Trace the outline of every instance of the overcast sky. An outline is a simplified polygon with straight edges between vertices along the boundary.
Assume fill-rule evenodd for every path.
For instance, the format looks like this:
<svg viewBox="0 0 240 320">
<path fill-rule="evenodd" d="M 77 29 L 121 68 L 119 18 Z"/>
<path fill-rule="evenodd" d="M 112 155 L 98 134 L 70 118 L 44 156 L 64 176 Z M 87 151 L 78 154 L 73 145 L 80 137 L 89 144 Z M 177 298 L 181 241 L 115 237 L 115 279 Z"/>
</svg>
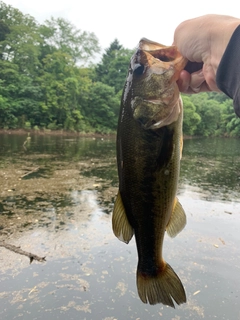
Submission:
<svg viewBox="0 0 240 320">
<path fill-rule="evenodd" d="M 161 43 L 165 45 L 171 45 L 175 28 L 181 21 L 191 18 L 210 13 L 223 14 L 240 17 L 239 7 L 236 0 L 218 1 L 205 0 L 201 1 L 191 0 L 164 0 L 137 0 L 122 0 L 118 1 L 110 0 L 8 0 L 2 1 L 11 5 L 26 14 L 32 15 L 38 22 L 42 22 L 52 16 L 65 18 L 71 22 L 78 28 L 84 31 L 94 32 L 99 40 L 99 44 L 104 50 L 116 37 L 124 47 L 131 49 L 136 46 L 141 37 L 145 37 Z"/>
</svg>

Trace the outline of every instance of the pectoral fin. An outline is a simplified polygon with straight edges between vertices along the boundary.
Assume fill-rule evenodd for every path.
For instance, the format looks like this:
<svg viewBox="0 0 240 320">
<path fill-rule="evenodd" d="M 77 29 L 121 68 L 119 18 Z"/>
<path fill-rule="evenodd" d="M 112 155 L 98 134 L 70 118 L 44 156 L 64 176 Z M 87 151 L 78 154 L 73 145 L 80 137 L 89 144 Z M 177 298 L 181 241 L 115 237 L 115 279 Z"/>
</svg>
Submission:
<svg viewBox="0 0 240 320">
<path fill-rule="evenodd" d="M 182 206 L 179 202 L 177 198 L 175 198 L 173 209 L 170 219 L 166 228 L 166 230 L 168 234 L 170 237 L 174 237 L 183 230 L 186 224 L 186 215 Z"/>
<path fill-rule="evenodd" d="M 118 239 L 126 243 L 129 243 L 134 233 L 134 231 L 127 218 L 124 206 L 122 202 L 121 196 L 119 190 L 118 193 L 115 203 L 112 218 L 112 228 L 115 235 Z"/>
</svg>

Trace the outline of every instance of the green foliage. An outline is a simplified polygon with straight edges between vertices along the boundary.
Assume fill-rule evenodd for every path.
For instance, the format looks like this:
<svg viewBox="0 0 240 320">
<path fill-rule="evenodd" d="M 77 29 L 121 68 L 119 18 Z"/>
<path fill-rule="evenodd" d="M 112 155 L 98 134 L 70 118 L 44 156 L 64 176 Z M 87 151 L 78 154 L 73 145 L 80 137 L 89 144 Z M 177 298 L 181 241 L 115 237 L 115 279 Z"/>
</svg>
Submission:
<svg viewBox="0 0 240 320">
<path fill-rule="evenodd" d="M 196 112 L 201 116 L 201 120 L 196 129 L 195 134 L 199 136 L 211 136 L 222 135 L 223 131 L 222 120 L 224 116 L 224 103 L 229 100 L 225 95 L 217 93 L 205 93 L 207 92 L 196 95 L 192 95 L 191 98 L 192 103 L 196 106 Z"/>
<path fill-rule="evenodd" d="M 38 57 L 39 53 L 39 45 L 42 40 L 39 34 L 38 29 L 38 25 L 35 19 L 28 15 L 23 15 L 19 10 L 0 2 L 0 19 L 2 27 L 2 39 L 0 42 L 0 50 L 3 61 L 4 60 L 10 61 L 18 65 L 19 71 L 30 76 L 36 72 L 39 65 Z"/>
<path fill-rule="evenodd" d="M 17 9 L 0 1 L 0 128 L 21 128 L 39 130 L 67 130 L 81 132 L 94 132 L 105 133 L 116 132 L 121 95 L 128 70 L 129 62 L 134 51 L 124 48 L 116 38 L 104 52 L 99 63 L 95 66 L 91 64 L 95 54 L 101 52 L 96 35 L 78 29 L 68 21 L 62 18 L 51 18 L 40 25 L 31 15 L 25 15 Z M 184 113 L 183 131 L 185 135 L 212 136 L 229 136 L 240 137 L 240 119 L 235 115 L 231 99 L 227 98 L 224 94 L 210 92 L 189 96 L 183 95 Z"/>
<path fill-rule="evenodd" d="M 196 131 L 197 127 L 201 120 L 201 119 L 200 115 L 196 112 L 196 108 L 194 104 L 191 101 L 190 97 L 188 96 L 182 96 L 184 108 L 184 114 L 183 129 L 183 133 L 186 135 L 194 135 Z"/>
<path fill-rule="evenodd" d="M 119 92 L 123 88 L 126 78 L 128 70 L 130 59 L 133 53 L 133 50 L 126 49 L 121 46 L 116 38 L 110 45 L 110 47 L 106 49 L 102 57 L 101 61 L 96 67 L 96 80 L 100 82 L 104 83 L 115 88 L 115 93 Z"/>
<path fill-rule="evenodd" d="M 82 110 L 88 108 L 89 92 L 92 82 L 93 69 L 80 67 L 80 64 L 88 63 L 100 49 L 97 38 L 94 34 L 79 30 L 69 22 L 62 18 L 47 20 L 43 25 L 39 25 L 32 16 L 22 14 L 19 10 L 0 2 L 0 103 L 0 127 L 17 128 L 39 128 L 75 130 L 95 130 L 82 115 Z"/>
<path fill-rule="evenodd" d="M 229 99 L 223 103 L 222 110 L 223 108 L 222 116 L 221 121 L 222 119 L 221 126 L 221 131 L 222 135 L 224 135 L 232 137 L 240 137 L 240 118 L 237 118 L 233 108 L 232 101 Z"/>
<path fill-rule="evenodd" d="M 116 130 L 117 126 L 117 115 L 119 107 L 119 101 L 115 94 L 114 88 L 100 82 L 95 82 L 91 87 L 90 92 L 90 97 L 88 103 L 88 107 L 85 111 L 86 118 L 92 127 L 96 128 L 96 131 L 101 133 L 106 132 L 113 130 Z"/>
<path fill-rule="evenodd" d="M 30 129 L 31 128 L 31 124 L 28 120 L 27 122 L 26 120 L 24 128 L 26 129 Z"/>
<path fill-rule="evenodd" d="M 39 131 L 39 127 L 36 125 L 33 127 L 34 131 Z"/>
<path fill-rule="evenodd" d="M 6 23 L 2 20 L 0 20 L 0 41 L 4 41 L 6 38 L 7 34 L 11 33 L 10 32 L 10 29 Z"/>
<path fill-rule="evenodd" d="M 50 20 L 46 20 L 44 25 L 40 29 L 45 41 L 45 45 L 48 46 L 49 53 L 51 53 L 55 50 L 59 50 L 64 53 L 68 55 L 72 58 L 74 62 L 86 63 L 87 62 L 94 57 L 94 54 L 98 53 L 100 50 L 97 39 L 94 33 L 91 33 L 77 29 L 75 26 L 68 21 L 62 18 L 55 19 L 52 16 Z"/>
</svg>

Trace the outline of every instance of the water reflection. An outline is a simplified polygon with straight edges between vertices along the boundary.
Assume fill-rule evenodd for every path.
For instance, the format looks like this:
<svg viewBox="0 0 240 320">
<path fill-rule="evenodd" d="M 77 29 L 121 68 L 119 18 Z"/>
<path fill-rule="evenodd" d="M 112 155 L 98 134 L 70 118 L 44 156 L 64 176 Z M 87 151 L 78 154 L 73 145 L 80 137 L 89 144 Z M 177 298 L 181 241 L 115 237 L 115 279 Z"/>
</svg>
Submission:
<svg viewBox="0 0 240 320">
<path fill-rule="evenodd" d="M 90 213 L 88 215 L 91 219 L 89 220 L 95 220 L 99 217 L 103 215 L 104 212 L 100 206 L 97 200 L 97 192 L 92 190 L 84 190 L 80 191 L 72 191 L 71 194 L 72 199 L 74 204 L 79 206 L 82 210 L 83 206 L 85 208 L 83 209 Z"/>
<path fill-rule="evenodd" d="M 115 139 L 70 138 L 49 136 L 31 136 L 31 142 L 25 151 L 23 147 L 26 136 L 3 135 L 0 139 L 0 238 L 42 256 L 47 256 L 47 262 L 43 264 L 34 263 L 30 267 L 28 259 L 5 251 L 1 248 L 0 269 L 1 273 L 0 308 L 0 318 L 5 319 L 23 318 L 24 320 L 48 318 L 59 319 L 101 319 L 106 320 L 145 319 L 224 319 L 233 320 L 240 319 L 239 304 L 240 289 L 239 268 L 240 254 L 238 249 L 240 220 L 239 213 L 240 174 L 239 169 L 240 151 L 239 140 L 231 139 L 197 139 L 184 141 L 184 149 L 180 181 L 179 198 L 187 214 L 188 222 L 184 231 L 175 239 L 166 238 L 164 244 L 164 255 L 183 281 L 187 293 L 188 303 L 173 310 L 160 305 L 150 306 L 142 304 L 137 295 L 135 279 L 137 256 L 134 240 L 127 246 L 113 236 L 111 228 L 111 215 L 118 184 L 115 151 Z"/>
<path fill-rule="evenodd" d="M 184 146 L 183 157 L 181 165 L 180 190 L 180 194 L 182 194 L 186 191 L 191 191 L 196 194 L 196 196 L 209 201 L 219 200 L 224 201 L 239 201 L 240 187 L 240 172 L 239 168 L 240 160 L 240 140 L 236 139 L 194 139 L 184 141 Z"/>
<path fill-rule="evenodd" d="M 59 160 L 62 162 L 68 161 L 72 162 L 80 161 L 89 163 L 82 167 L 82 174 L 87 177 L 95 176 L 101 179 L 108 179 L 113 186 L 117 186 L 118 182 L 116 171 L 115 144 L 115 138 L 105 140 L 89 138 L 72 138 L 35 135 L 31 137 L 31 142 L 26 154 L 22 147 L 24 142 L 28 137 L 24 136 L 8 135 L 2 135 L 0 142 L 0 167 L 4 168 L 6 162 L 16 163 L 21 161 L 26 167 L 28 162 L 29 164 L 25 171 L 26 176 L 25 179 L 36 178 L 43 175 L 49 175 L 52 167 Z M 198 194 L 202 192 L 202 197 L 210 201 L 217 199 L 224 201 L 232 199 L 237 200 L 240 190 L 240 172 L 239 168 L 240 158 L 240 140 L 236 139 L 190 139 L 184 141 L 183 157 L 181 165 L 180 194 L 185 190 L 190 189 Z M 36 167 L 35 171 L 31 172 L 33 162 Z"/>
</svg>

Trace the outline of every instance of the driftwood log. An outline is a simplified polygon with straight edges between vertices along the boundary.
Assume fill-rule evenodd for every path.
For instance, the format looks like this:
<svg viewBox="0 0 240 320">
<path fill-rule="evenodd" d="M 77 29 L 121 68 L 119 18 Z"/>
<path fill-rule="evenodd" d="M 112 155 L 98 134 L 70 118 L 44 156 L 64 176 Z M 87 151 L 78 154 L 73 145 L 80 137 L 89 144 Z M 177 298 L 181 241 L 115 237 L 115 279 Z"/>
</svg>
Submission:
<svg viewBox="0 0 240 320">
<path fill-rule="evenodd" d="M 42 262 L 46 261 L 45 257 L 40 257 L 36 255 L 29 252 L 25 251 L 20 248 L 20 245 L 18 248 L 17 246 L 5 243 L 5 241 L 0 241 L 0 247 L 3 247 L 15 253 L 27 256 L 30 260 L 30 264 L 31 264 L 33 260 L 40 261 L 38 262 Z"/>
</svg>

